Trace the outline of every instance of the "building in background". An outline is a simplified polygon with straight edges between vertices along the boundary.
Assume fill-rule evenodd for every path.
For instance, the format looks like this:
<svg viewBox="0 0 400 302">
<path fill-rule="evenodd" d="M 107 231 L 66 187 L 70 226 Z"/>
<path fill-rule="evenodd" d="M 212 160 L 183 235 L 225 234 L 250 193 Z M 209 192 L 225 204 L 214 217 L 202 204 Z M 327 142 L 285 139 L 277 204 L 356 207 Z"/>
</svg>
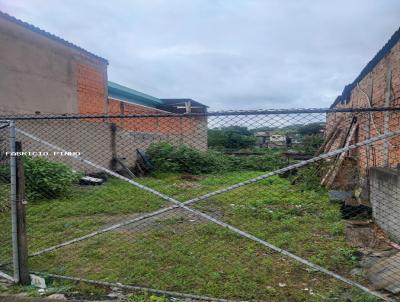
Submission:
<svg viewBox="0 0 400 302">
<path fill-rule="evenodd" d="M 203 112 L 207 111 L 207 106 L 190 99 L 173 100 L 169 99 L 160 99 L 121 85 L 108 81 L 107 74 L 108 61 L 107 60 L 63 39 L 0 11 L 0 90 L 2 94 L 0 101 L 0 114 L 99 114 L 116 113 L 120 114 L 173 113 L 180 113 L 193 112 Z"/>
<path fill-rule="evenodd" d="M 137 118 L 134 122 L 132 119 L 113 119 L 113 122 L 119 126 L 137 133 L 150 133 L 168 135 L 172 135 L 175 137 L 182 137 L 181 141 L 185 143 L 205 149 L 207 145 L 207 118 L 203 116 L 190 117 L 190 118 L 170 116 L 156 117 L 159 115 L 194 113 L 207 113 L 207 106 L 190 99 L 183 99 L 178 101 L 177 99 L 160 99 L 140 92 L 122 85 L 117 84 L 113 82 L 108 82 L 108 97 L 107 101 L 106 112 L 113 115 L 119 114 L 126 115 L 150 115 L 147 117 L 142 117 L 139 124 Z M 196 139 L 200 139 L 200 144 L 196 144 Z"/>
<path fill-rule="evenodd" d="M 2 94 L 0 101 L 0 112 L 4 114 L 31 114 L 78 113 L 84 111 L 90 112 L 94 109 L 104 113 L 104 106 L 107 96 L 107 69 L 108 61 L 73 44 L 34 26 L 19 20 L 0 11 L 0 90 Z"/>
<path fill-rule="evenodd" d="M 85 119 L 50 121 L 46 120 L 36 121 L 18 121 L 17 126 L 47 142 L 69 151 L 72 147 L 78 148 L 85 158 L 105 167 L 111 167 L 116 158 L 125 160 L 127 165 L 134 165 L 136 158 L 135 149 L 146 149 L 153 141 L 167 141 L 175 144 L 185 144 L 203 150 L 207 148 L 207 116 L 185 117 L 176 114 L 194 112 L 203 113 L 207 112 L 207 106 L 192 100 L 178 102 L 160 99 L 121 85 L 107 81 L 107 60 L 63 39 L 0 11 L 0 116 L 21 115 L 107 114 L 128 115 L 143 115 L 136 118 Z M 20 137 L 25 147 L 39 148 L 40 146 L 24 137 Z M 181 103 L 185 104 L 183 109 Z"/>
</svg>

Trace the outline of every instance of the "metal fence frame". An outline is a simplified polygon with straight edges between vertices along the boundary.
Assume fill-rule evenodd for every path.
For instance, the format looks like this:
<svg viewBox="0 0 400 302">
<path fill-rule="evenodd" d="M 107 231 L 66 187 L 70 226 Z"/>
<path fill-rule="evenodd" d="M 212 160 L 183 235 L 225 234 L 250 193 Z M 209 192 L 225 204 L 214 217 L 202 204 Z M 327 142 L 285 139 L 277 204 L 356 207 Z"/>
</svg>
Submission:
<svg viewBox="0 0 400 302">
<path fill-rule="evenodd" d="M 173 205 L 151 213 L 110 226 L 71 240 L 31 253 L 30 257 L 38 256 L 81 241 L 132 223 L 152 217 L 173 209 L 181 208 L 235 233 L 240 236 L 256 242 L 261 245 L 295 260 L 313 269 L 328 275 L 347 284 L 360 289 L 365 292 L 384 300 L 390 300 L 384 295 L 371 289 L 311 262 L 284 249 L 278 247 L 243 230 L 208 215 L 196 209 L 189 207 L 189 205 L 216 195 L 230 191 L 243 186 L 311 164 L 321 160 L 327 159 L 351 150 L 364 146 L 368 146 L 378 141 L 387 141 L 387 139 L 400 136 L 400 130 L 394 131 L 385 131 L 385 133 L 345 147 L 305 160 L 242 182 L 181 202 L 176 199 L 121 175 L 109 169 L 99 165 L 79 156 L 72 156 L 74 160 L 96 168 L 110 175 L 127 182 L 136 187 L 159 197 Z M 71 151 L 60 147 L 15 126 L 15 121 L 21 120 L 96 119 L 105 119 L 118 118 L 123 119 L 153 117 L 165 117 L 178 116 L 174 114 L 162 114 L 158 115 L 149 114 L 145 115 L 105 115 L 29 116 L 5 117 L 10 131 L 10 151 L 15 153 L 16 132 L 52 149 L 63 152 Z M 368 108 L 346 109 L 307 109 L 240 111 L 212 112 L 201 114 L 192 113 L 184 114 L 185 117 L 196 116 L 201 116 L 258 115 L 273 115 L 299 113 L 324 113 L 349 112 L 357 113 L 368 112 L 377 112 L 400 111 L 400 108 Z M 13 280 L 18 283 L 20 281 L 19 270 L 16 203 L 17 198 L 16 161 L 15 157 L 11 156 L 10 172 L 11 176 L 11 197 L 13 260 L 14 275 Z M 57 275 L 51 276 L 72 280 L 81 280 L 102 285 L 115 285 L 123 288 L 145 290 L 152 292 L 197 299 L 212 299 L 206 297 L 162 291 L 131 286 Z"/>
</svg>

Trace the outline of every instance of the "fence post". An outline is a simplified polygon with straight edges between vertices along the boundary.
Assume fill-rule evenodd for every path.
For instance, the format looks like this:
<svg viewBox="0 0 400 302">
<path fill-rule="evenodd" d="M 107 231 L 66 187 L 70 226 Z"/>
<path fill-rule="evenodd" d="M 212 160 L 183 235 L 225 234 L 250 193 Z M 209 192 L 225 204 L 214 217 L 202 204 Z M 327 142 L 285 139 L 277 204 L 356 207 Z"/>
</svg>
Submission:
<svg viewBox="0 0 400 302">
<path fill-rule="evenodd" d="M 24 203 L 25 191 L 25 184 L 23 166 L 23 160 L 21 156 L 16 156 L 15 152 L 21 152 L 22 148 L 21 143 L 16 141 L 15 121 L 10 121 L 9 125 L 10 129 L 10 152 L 11 150 L 10 163 L 11 201 L 12 236 L 13 264 L 14 282 L 22 284 L 30 284 L 30 279 L 28 267 L 28 255 L 27 251 L 25 207 Z"/>
<path fill-rule="evenodd" d="M 110 165 L 111 170 L 115 171 L 117 167 L 117 158 L 116 139 L 116 134 L 117 128 L 115 123 L 111 123 L 110 126 L 110 137 L 111 135 L 110 143 L 111 153 L 112 155 Z"/>
<path fill-rule="evenodd" d="M 25 179 L 23 157 L 19 155 L 16 159 L 16 189 L 17 193 L 16 196 L 17 224 L 18 248 L 19 270 L 19 283 L 27 286 L 30 282 L 29 270 L 28 265 L 28 252 L 27 243 L 26 228 L 25 189 Z M 22 146 L 21 142 L 17 141 L 16 144 L 16 152 L 22 152 Z"/>
<path fill-rule="evenodd" d="M 19 283 L 20 279 L 19 274 L 19 259 L 18 246 L 17 215 L 16 202 L 17 198 L 16 179 L 17 175 L 16 168 L 16 158 L 15 154 L 16 150 L 16 140 L 15 121 L 9 121 L 9 127 L 10 135 L 9 133 L 10 149 L 11 154 L 10 159 L 10 173 L 11 195 L 10 197 L 11 201 L 11 212 L 12 234 L 12 245 L 13 269 L 13 275 L 15 283 Z"/>
<path fill-rule="evenodd" d="M 391 95 L 392 68 L 390 64 L 387 69 L 386 78 L 385 98 L 384 103 L 384 107 L 386 108 L 390 106 L 391 96 Z M 385 167 L 389 167 L 389 143 L 390 139 L 385 139 L 384 142 L 384 148 L 383 152 L 384 164 Z M 385 134 L 390 131 L 390 125 L 389 127 L 390 119 L 390 113 L 387 109 L 384 113 L 384 134 Z"/>
</svg>

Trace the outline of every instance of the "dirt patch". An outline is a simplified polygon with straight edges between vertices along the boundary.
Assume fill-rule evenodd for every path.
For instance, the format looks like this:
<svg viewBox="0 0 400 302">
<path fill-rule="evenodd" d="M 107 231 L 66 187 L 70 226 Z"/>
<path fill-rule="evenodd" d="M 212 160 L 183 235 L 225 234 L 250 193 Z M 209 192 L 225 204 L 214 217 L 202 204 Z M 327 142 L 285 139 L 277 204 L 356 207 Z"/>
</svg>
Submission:
<svg viewBox="0 0 400 302">
<path fill-rule="evenodd" d="M 351 247 L 372 248 L 376 247 L 381 244 L 381 242 L 376 235 L 373 222 L 371 221 L 346 221 L 346 227 L 345 234 L 346 240 Z"/>
<path fill-rule="evenodd" d="M 200 183 L 193 181 L 183 181 L 179 183 L 178 186 L 183 189 L 200 189 L 202 187 Z"/>
<path fill-rule="evenodd" d="M 199 181 L 205 177 L 203 177 L 198 175 L 184 174 L 179 177 L 183 180 L 190 181 Z"/>
</svg>

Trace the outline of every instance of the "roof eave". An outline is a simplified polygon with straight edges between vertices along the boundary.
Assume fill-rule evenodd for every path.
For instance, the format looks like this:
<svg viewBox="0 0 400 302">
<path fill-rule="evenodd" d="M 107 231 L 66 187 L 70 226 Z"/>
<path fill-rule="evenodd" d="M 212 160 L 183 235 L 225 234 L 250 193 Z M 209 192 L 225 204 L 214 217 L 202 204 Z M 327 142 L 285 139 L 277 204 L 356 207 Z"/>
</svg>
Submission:
<svg viewBox="0 0 400 302">
<path fill-rule="evenodd" d="M 132 89 L 125 86 L 120 85 L 116 83 L 108 81 L 108 93 L 110 97 L 114 97 L 116 98 L 123 99 L 129 102 L 136 103 L 143 105 L 156 107 L 157 106 L 163 104 L 162 101 L 154 97 L 140 92 Z"/>
<path fill-rule="evenodd" d="M 92 53 L 70 42 L 59 37 L 31 24 L 21 20 L 8 14 L 4 12 L 0 11 L 0 17 L 5 18 L 3 19 L 7 20 L 24 28 L 40 35 L 48 38 L 54 41 L 76 50 L 82 53 L 107 65 L 109 64 L 108 60 Z"/>
</svg>

